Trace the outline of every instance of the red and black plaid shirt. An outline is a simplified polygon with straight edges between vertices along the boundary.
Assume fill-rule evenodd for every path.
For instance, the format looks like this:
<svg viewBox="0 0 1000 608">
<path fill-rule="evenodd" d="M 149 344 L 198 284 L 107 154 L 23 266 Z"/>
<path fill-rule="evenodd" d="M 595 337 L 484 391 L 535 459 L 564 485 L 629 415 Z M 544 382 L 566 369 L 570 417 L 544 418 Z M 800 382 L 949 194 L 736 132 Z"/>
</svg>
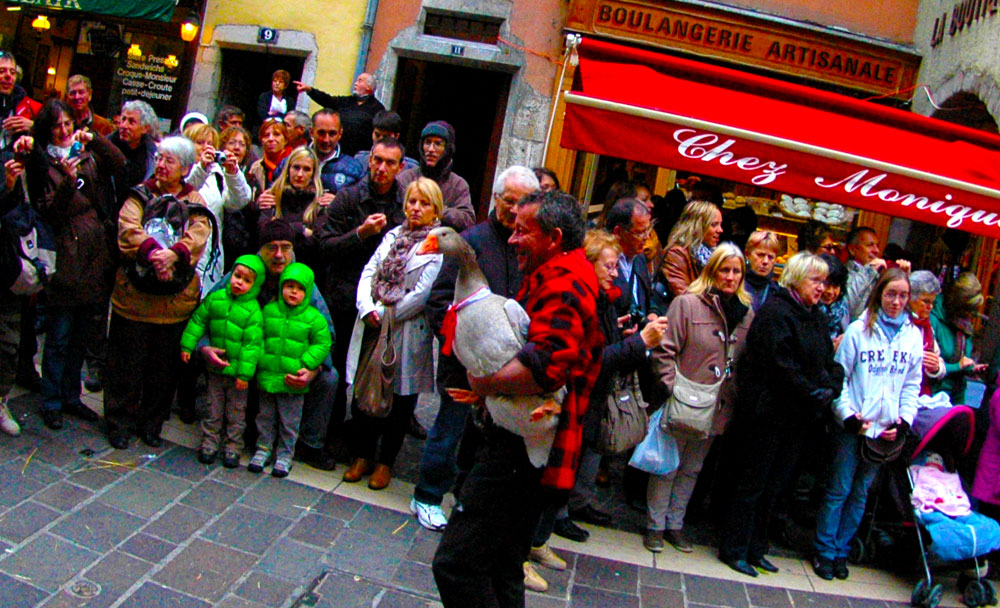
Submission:
<svg viewBox="0 0 1000 608">
<path fill-rule="evenodd" d="M 516 356 L 531 372 L 537 384 L 547 392 L 556 390 L 565 385 L 567 390 L 549 459 L 541 481 L 544 486 L 560 489 L 572 489 L 580 458 L 583 416 L 587 407 L 591 391 L 600 369 L 600 352 L 604 342 L 596 311 L 598 284 L 593 266 L 586 258 L 581 248 L 558 255 L 538 268 L 524 280 L 518 299 L 530 318 L 527 343 Z"/>
</svg>

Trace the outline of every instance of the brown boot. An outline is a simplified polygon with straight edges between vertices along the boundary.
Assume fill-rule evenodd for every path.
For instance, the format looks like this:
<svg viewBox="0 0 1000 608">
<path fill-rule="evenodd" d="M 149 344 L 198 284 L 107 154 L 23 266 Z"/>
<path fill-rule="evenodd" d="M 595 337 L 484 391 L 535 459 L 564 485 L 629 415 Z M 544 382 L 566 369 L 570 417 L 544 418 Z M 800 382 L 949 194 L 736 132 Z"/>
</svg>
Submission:
<svg viewBox="0 0 1000 608">
<path fill-rule="evenodd" d="M 382 464 L 377 464 L 369 480 L 368 487 L 373 490 L 381 490 L 387 487 L 391 479 L 391 470 L 389 466 Z"/>
<path fill-rule="evenodd" d="M 352 463 L 349 469 L 344 473 L 343 478 L 344 482 L 354 483 L 359 481 L 363 476 L 371 473 L 373 465 L 370 461 L 360 458 L 356 458 Z"/>
</svg>

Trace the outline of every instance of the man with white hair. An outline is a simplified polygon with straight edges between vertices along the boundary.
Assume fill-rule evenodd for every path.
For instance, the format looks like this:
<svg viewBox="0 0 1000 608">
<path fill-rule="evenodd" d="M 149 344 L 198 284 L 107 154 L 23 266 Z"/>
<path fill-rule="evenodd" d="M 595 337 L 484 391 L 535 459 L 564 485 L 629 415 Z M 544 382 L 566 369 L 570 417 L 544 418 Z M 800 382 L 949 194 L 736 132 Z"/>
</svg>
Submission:
<svg viewBox="0 0 1000 608">
<path fill-rule="evenodd" d="M 353 157 L 357 152 L 370 148 L 374 115 L 386 109 L 374 96 L 376 85 L 375 77 L 369 73 L 361 73 L 354 82 L 351 95 L 335 96 L 299 81 L 293 82 L 299 93 L 305 92 L 314 101 L 324 108 L 339 112 L 343 134 L 340 144 L 342 154 Z"/>
<path fill-rule="evenodd" d="M 115 176 L 115 184 L 118 208 L 107 211 L 106 217 L 117 217 L 120 207 L 128 196 L 131 188 L 151 178 L 154 169 L 158 131 L 157 118 L 154 110 L 148 103 L 138 100 L 124 102 L 119 118 L 117 131 L 111 134 L 109 140 L 117 146 L 127 158 L 124 169 Z"/>
<path fill-rule="evenodd" d="M 440 506 L 444 496 L 456 482 L 457 474 L 456 462 L 459 443 L 464 441 L 463 452 L 468 453 L 468 443 L 477 440 L 467 423 L 469 405 L 456 403 L 446 392 L 446 388 L 467 388 L 466 371 L 454 356 L 441 353 L 438 360 L 437 380 L 440 396 L 440 407 L 437 417 L 425 443 L 420 469 L 420 475 L 410 507 L 422 526 L 431 530 L 442 530 L 448 522 Z M 521 198 L 539 188 L 539 183 L 532 170 L 522 166 L 511 166 L 498 175 L 493 186 L 494 207 L 486 221 L 468 228 L 461 234 L 476 253 L 476 258 L 492 293 L 514 298 L 520 288 L 521 276 L 514 247 L 508 243 L 516 217 L 514 207 Z M 458 270 L 457 258 L 447 257 L 432 288 L 426 307 L 427 319 L 442 343 L 441 328 L 447 307 L 452 303 Z"/>
</svg>

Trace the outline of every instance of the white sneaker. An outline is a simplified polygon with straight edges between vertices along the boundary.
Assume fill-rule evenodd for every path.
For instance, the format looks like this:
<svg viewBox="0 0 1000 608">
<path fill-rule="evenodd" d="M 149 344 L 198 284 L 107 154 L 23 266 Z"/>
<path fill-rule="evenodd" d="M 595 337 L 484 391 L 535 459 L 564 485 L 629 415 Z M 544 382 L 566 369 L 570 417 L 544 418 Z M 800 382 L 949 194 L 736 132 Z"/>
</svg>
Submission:
<svg viewBox="0 0 1000 608">
<path fill-rule="evenodd" d="M 447 524 L 447 518 L 439 505 L 432 505 L 420 502 L 414 498 L 411 499 L 410 508 L 411 513 L 417 516 L 418 522 L 425 528 L 432 531 L 439 531 L 444 529 Z"/>
<path fill-rule="evenodd" d="M 21 431 L 20 426 L 11 413 L 6 402 L 0 402 L 0 430 L 11 436 L 18 436 Z"/>
</svg>

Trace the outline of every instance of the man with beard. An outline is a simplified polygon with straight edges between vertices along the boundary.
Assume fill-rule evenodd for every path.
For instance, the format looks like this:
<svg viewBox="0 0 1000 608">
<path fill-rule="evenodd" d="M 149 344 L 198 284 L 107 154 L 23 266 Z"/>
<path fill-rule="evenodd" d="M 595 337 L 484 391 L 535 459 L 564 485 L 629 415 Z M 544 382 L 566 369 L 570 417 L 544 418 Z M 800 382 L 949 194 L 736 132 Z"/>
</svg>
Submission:
<svg viewBox="0 0 1000 608">
<path fill-rule="evenodd" d="M 475 223 L 475 212 L 471 202 L 469 187 L 467 181 L 452 171 L 453 157 L 456 149 L 454 128 L 446 121 L 434 121 L 427 124 L 421 133 L 420 163 L 419 167 L 402 172 L 397 178 L 402 190 L 419 177 L 426 177 L 434 180 L 441 189 L 445 208 L 442 223 L 461 232 Z"/>
</svg>

